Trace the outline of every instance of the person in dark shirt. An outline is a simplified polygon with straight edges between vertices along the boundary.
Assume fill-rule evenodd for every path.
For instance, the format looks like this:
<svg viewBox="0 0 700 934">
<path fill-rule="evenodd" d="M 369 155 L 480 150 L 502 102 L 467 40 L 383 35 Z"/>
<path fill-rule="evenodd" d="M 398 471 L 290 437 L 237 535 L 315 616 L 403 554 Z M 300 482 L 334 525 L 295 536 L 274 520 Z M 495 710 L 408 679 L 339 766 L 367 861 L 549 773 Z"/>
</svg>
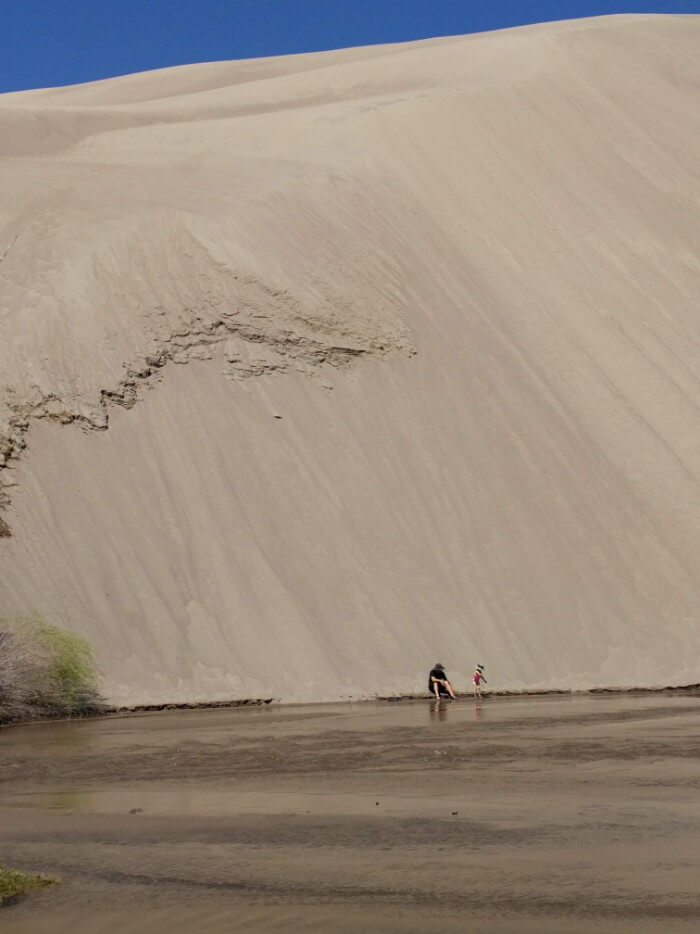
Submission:
<svg viewBox="0 0 700 934">
<path fill-rule="evenodd" d="M 428 691 L 438 699 L 442 697 L 449 697 L 452 699 L 457 699 L 449 681 L 446 676 L 444 665 L 437 662 L 430 672 L 429 677 Z"/>
</svg>

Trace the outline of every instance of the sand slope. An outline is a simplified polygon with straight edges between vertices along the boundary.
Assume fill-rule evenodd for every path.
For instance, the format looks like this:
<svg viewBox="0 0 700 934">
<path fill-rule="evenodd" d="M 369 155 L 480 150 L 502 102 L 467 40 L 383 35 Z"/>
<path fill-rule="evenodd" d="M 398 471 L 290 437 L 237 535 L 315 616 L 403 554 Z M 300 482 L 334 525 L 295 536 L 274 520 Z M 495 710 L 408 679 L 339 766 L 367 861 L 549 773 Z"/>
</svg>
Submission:
<svg viewBox="0 0 700 934">
<path fill-rule="evenodd" d="M 0 446 L 3 517 L 13 536 L 0 538 L 0 613 L 41 611 L 88 635 L 99 649 L 108 696 L 129 703 L 258 696 L 312 701 L 422 689 L 428 665 L 440 657 L 461 686 L 479 659 L 500 689 L 676 684 L 700 681 L 700 436 L 698 432 L 700 289 L 700 17 L 610 17 L 418 43 L 267 60 L 200 65 L 0 98 Z"/>
</svg>

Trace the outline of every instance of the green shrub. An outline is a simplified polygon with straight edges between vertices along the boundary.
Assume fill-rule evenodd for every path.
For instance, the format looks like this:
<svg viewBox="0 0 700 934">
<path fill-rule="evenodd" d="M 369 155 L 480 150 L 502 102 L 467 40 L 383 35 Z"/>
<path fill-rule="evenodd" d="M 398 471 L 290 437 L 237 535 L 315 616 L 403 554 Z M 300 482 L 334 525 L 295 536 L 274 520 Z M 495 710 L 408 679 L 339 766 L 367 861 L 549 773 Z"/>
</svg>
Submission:
<svg viewBox="0 0 700 934">
<path fill-rule="evenodd" d="M 0 721 L 41 716 L 61 716 L 82 715 L 99 711 L 102 702 L 97 689 L 97 674 L 93 652 L 86 639 L 47 622 L 38 616 L 25 617 L 0 620 Z"/>
<path fill-rule="evenodd" d="M 17 870 L 13 870 L 0 866 L 0 906 L 22 896 L 32 889 L 54 884 L 58 881 L 41 875 L 29 875 Z"/>
</svg>

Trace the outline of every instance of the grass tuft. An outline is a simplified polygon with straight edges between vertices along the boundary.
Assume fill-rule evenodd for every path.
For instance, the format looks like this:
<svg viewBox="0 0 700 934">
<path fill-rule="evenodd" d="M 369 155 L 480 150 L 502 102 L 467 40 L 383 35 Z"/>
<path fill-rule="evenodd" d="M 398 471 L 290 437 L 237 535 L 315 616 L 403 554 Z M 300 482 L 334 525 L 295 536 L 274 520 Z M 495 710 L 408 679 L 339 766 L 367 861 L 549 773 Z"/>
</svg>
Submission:
<svg viewBox="0 0 700 934">
<path fill-rule="evenodd" d="M 23 896 L 32 889 L 44 887 L 58 883 L 58 880 L 41 875 L 28 874 L 0 866 L 0 906 L 5 905 Z"/>
</svg>

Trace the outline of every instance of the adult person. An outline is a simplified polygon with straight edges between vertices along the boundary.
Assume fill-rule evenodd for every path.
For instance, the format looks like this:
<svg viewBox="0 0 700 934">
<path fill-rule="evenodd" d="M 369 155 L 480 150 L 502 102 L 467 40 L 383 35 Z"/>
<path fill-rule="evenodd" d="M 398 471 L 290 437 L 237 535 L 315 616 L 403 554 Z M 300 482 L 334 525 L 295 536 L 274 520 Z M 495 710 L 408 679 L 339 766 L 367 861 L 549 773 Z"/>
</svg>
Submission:
<svg viewBox="0 0 700 934">
<path fill-rule="evenodd" d="M 450 683 L 446 675 L 443 663 L 436 663 L 429 673 L 428 691 L 439 700 L 442 697 L 449 697 L 456 700 L 456 696 Z"/>
</svg>

